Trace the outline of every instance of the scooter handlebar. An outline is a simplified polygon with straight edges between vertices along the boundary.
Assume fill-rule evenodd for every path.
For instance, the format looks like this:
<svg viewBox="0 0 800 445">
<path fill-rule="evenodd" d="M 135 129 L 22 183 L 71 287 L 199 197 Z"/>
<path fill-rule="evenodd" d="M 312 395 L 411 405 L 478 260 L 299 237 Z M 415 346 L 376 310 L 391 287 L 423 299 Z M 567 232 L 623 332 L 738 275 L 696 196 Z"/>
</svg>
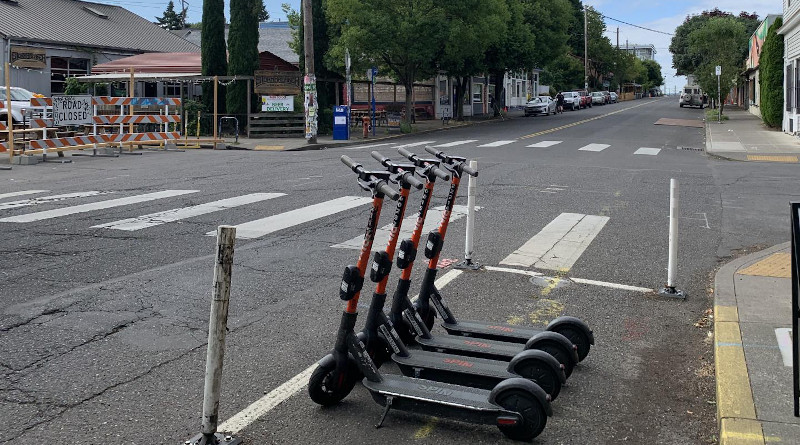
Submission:
<svg viewBox="0 0 800 445">
<path fill-rule="evenodd" d="M 398 152 L 400 155 L 405 157 L 411 160 L 416 156 L 415 154 L 403 148 L 398 148 Z"/>
<path fill-rule="evenodd" d="M 376 151 L 371 151 L 371 156 L 382 165 L 386 166 L 388 161 L 390 163 L 390 159 L 384 156 Z"/>
<path fill-rule="evenodd" d="M 444 160 L 445 154 L 441 151 L 437 150 L 434 148 L 429 146 L 425 146 L 425 150 L 429 153 L 435 156 L 440 159 Z"/>
<path fill-rule="evenodd" d="M 352 170 L 357 173 L 358 173 L 362 166 L 361 164 L 357 163 L 347 156 L 346 155 L 342 155 L 340 159 L 342 162 Z"/>
<path fill-rule="evenodd" d="M 398 200 L 400 197 L 400 193 L 387 184 L 386 182 L 382 181 L 377 186 L 377 191 L 392 200 Z"/>
<path fill-rule="evenodd" d="M 418 180 L 414 175 L 409 172 L 407 172 L 404 176 L 404 180 L 411 186 L 417 189 L 418 190 L 422 189 L 424 185 L 424 183 Z"/>
<path fill-rule="evenodd" d="M 432 171 L 434 174 L 436 176 L 442 180 L 444 181 L 448 181 L 451 179 L 449 173 L 437 167 L 433 167 Z"/>
<path fill-rule="evenodd" d="M 478 176 L 478 171 L 465 164 L 462 164 L 461 167 L 462 174 L 467 174 L 471 176 L 476 177 Z"/>
</svg>

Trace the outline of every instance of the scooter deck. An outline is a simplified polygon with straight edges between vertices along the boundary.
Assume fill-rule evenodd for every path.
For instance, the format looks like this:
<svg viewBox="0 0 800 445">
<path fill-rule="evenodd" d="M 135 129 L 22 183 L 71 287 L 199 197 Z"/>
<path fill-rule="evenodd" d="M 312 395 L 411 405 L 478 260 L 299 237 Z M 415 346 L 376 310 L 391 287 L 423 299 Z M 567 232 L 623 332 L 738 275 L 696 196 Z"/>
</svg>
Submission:
<svg viewBox="0 0 800 445">
<path fill-rule="evenodd" d="M 469 357 L 425 351 L 413 350 L 407 358 L 395 354 L 391 357 L 401 368 L 404 373 L 418 371 L 421 377 L 428 378 L 425 371 L 430 371 L 434 374 L 440 375 L 443 373 L 484 377 L 484 379 L 495 380 L 494 384 L 504 379 L 519 376 L 508 371 L 509 362 Z"/>
<path fill-rule="evenodd" d="M 382 374 L 382 381 L 374 382 L 364 379 L 363 383 L 366 388 L 372 392 L 376 392 L 384 396 L 390 396 L 405 399 L 409 399 L 461 408 L 466 408 L 471 410 L 496 412 L 501 410 L 501 408 L 489 402 L 490 391 L 423 379 L 390 374 Z"/>
<path fill-rule="evenodd" d="M 417 336 L 416 340 L 421 347 L 428 351 L 445 352 L 473 357 L 477 357 L 495 360 L 502 360 L 509 361 L 524 349 L 524 345 L 518 343 L 502 342 L 500 341 L 452 335 L 432 335 L 430 339 Z"/>
<path fill-rule="evenodd" d="M 525 343 L 532 337 L 544 331 L 545 330 L 499 323 L 489 323 L 480 321 L 468 320 L 458 320 L 458 323 L 450 323 L 442 322 L 441 325 L 446 329 L 449 334 L 503 341 L 517 343 Z"/>
</svg>

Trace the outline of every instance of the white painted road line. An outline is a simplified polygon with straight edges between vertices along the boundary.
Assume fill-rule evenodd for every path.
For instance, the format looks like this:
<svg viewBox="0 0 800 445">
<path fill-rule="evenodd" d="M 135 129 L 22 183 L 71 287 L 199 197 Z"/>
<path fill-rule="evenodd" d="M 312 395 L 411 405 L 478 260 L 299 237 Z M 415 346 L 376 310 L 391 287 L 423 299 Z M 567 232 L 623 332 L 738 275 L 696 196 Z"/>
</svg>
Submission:
<svg viewBox="0 0 800 445">
<path fill-rule="evenodd" d="M 133 196 L 68 207 L 46 211 L 26 214 L 0 219 L 0 222 L 10 222 L 23 223 L 32 222 L 60 217 L 70 215 L 140 203 L 160 199 L 195 193 L 199 190 L 167 190 L 146 194 Z"/>
<path fill-rule="evenodd" d="M 456 141 L 443 144 L 436 145 L 433 147 L 442 148 L 453 147 L 455 146 L 462 145 L 470 143 L 476 142 L 479 140 L 464 140 L 460 141 Z"/>
<path fill-rule="evenodd" d="M 252 239 L 261 237 L 277 231 L 308 222 L 373 202 L 371 198 L 354 196 L 343 197 L 264 218 L 236 225 L 236 238 L 241 239 Z M 212 231 L 205 234 L 209 236 L 216 236 L 216 232 Z"/>
<path fill-rule="evenodd" d="M 776 338 L 780 349 L 784 365 L 787 367 L 793 367 L 792 358 L 792 347 L 793 347 L 791 335 L 791 328 L 779 328 L 775 330 Z"/>
<path fill-rule="evenodd" d="M 485 266 L 485 269 L 489 271 L 496 271 L 501 272 L 512 273 L 529 276 L 534 277 L 538 277 L 544 274 L 534 271 L 524 270 L 509 268 L 490 266 Z"/>
<path fill-rule="evenodd" d="M 218 431 L 232 434 L 236 434 L 285 401 L 305 388 L 311 375 L 317 367 L 318 363 L 315 363 L 270 392 L 263 397 L 219 425 Z M 463 271 L 453 269 L 435 281 L 434 285 L 439 289 L 443 288 L 461 274 Z"/>
<path fill-rule="evenodd" d="M 349 150 L 361 149 L 378 147 L 392 145 L 396 144 L 396 142 L 391 142 L 389 143 L 382 143 L 366 145 L 360 145 L 345 147 L 343 147 L 344 149 Z"/>
<path fill-rule="evenodd" d="M 516 142 L 516 140 L 501 140 L 497 141 L 477 146 L 480 147 L 497 147 L 509 144 Z"/>
<path fill-rule="evenodd" d="M 401 145 L 399 145 L 393 148 L 408 148 L 432 144 L 436 142 L 437 141 L 422 141 L 420 142 L 412 143 Z"/>
<path fill-rule="evenodd" d="M 61 201 L 68 199 L 95 196 L 105 194 L 111 192 L 90 191 L 85 192 L 79 192 L 56 195 L 42 197 L 16 201 L 13 201 L 0 204 L 0 211 L 24 207 Z"/>
<path fill-rule="evenodd" d="M 133 231 L 160 225 L 206 214 L 224 210 L 240 206 L 284 196 L 284 193 L 254 193 L 245 195 L 187 207 L 173 209 L 118 221 L 92 226 L 92 228 L 105 228 L 128 231 Z"/>
<path fill-rule="evenodd" d="M 24 191 L 21 191 L 8 193 L 0 194 L 0 199 L 3 199 L 11 197 L 21 196 L 34 194 L 43 193 L 49 192 L 49 190 L 28 190 Z"/>
<path fill-rule="evenodd" d="M 569 213 L 563 213 L 552 221 L 521 247 L 501 261 L 499 264 L 555 270 L 569 270 L 604 226 L 609 219 L 608 217 Z"/>
<path fill-rule="evenodd" d="M 635 155 L 649 155 L 653 156 L 658 155 L 661 150 L 661 149 L 657 148 L 645 147 L 641 147 L 634 152 Z"/>
<path fill-rule="evenodd" d="M 610 146 L 611 145 L 603 144 L 598 144 L 592 143 L 594 144 L 589 144 L 579 149 L 581 151 L 587 151 L 598 152 L 602 151 Z"/>
<path fill-rule="evenodd" d="M 623 290 L 627 290 L 646 293 L 653 292 L 653 289 L 608 282 L 578 278 L 560 277 L 561 280 L 568 280 L 577 283 L 613 288 Z M 490 266 L 486 266 L 485 269 L 489 271 L 494 271 L 510 273 L 535 277 L 542 277 L 548 281 L 555 279 L 552 277 L 547 277 L 540 273 L 532 271 L 508 268 Z"/>
<path fill-rule="evenodd" d="M 542 141 L 526 146 L 529 148 L 547 148 L 561 143 L 564 141 Z"/>
<path fill-rule="evenodd" d="M 438 206 L 429 210 L 423 228 L 422 234 L 430 232 L 438 226 L 444 211 L 444 206 Z M 373 250 L 378 251 L 384 249 L 388 241 L 392 227 L 392 223 L 382 227 L 377 230 L 373 244 Z M 410 237 L 416 223 L 417 215 L 413 215 L 405 218 L 402 224 L 399 240 L 401 241 Z M 365 236 L 361 235 L 339 244 L 332 245 L 331 247 L 336 248 L 351 249 L 360 250 Z M 453 222 L 467 215 L 468 210 L 466 205 L 454 205 L 450 221 Z M 479 206 L 475 206 L 476 211 L 482 208 Z"/>
</svg>

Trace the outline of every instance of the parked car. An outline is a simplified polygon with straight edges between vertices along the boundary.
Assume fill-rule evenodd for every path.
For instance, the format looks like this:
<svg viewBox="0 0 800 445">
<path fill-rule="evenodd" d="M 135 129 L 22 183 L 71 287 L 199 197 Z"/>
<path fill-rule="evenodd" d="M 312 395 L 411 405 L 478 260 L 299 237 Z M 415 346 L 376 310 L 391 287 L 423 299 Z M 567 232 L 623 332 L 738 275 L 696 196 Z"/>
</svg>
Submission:
<svg viewBox="0 0 800 445">
<path fill-rule="evenodd" d="M 526 103 L 524 111 L 524 116 L 536 115 L 541 114 L 548 115 L 556 112 L 556 101 L 548 96 L 541 96 L 536 98 L 535 98 Z"/>
<path fill-rule="evenodd" d="M 610 95 L 611 103 L 617 103 L 618 101 L 618 95 L 614 92 L 610 92 Z"/>
<path fill-rule="evenodd" d="M 611 99 L 610 92 L 608 91 L 601 91 L 605 98 L 605 103 L 607 104 L 611 103 Z"/>
<path fill-rule="evenodd" d="M 38 96 L 23 88 L 15 87 L 11 87 L 11 115 L 14 123 L 21 123 L 32 116 L 37 117 L 41 117 L 45 110 L 40 107 L 30 107 L 30 99 Z M 6 87 L 0 85 L 0 121 L 6 123 L 8 114 L 6 108 L 7 100 L 6 91 Z M 48 117 L 52 107 L 47 107 Z"/>
<path fill-rule="evenodd" d="M 601 92 L 593 92 L 591 93 L 592 103 L 594 105 L 603 105 L 607 102 L 606 101 L 605 95 Z"/>
<path fill-rule="evenodd" d="M 575 92 L 562 92 L 564 98 L 564 102 L 563 106 L 565 110 L 568 109 L 572 111 L 577 110 L 575 109 L 580 109 L 580 105 L 581 99 L 579 94 Z"/>
<path fill-rule="evenodd" d="M 679 101 L 679 104 L 682 109 L 685 106 L 695 106 L 703 109 L 704 107 L 703 94 L 699 87 L 686 86 L 681 93 Z"/>
<path fill-rule="evenodd" d="M 585 90 L 581 90 L 577 91 L 581 98 L 581 107 L 584 108 L 591 107 L 592 103 L 591 96 L 589 92 Z"/>
</svg>

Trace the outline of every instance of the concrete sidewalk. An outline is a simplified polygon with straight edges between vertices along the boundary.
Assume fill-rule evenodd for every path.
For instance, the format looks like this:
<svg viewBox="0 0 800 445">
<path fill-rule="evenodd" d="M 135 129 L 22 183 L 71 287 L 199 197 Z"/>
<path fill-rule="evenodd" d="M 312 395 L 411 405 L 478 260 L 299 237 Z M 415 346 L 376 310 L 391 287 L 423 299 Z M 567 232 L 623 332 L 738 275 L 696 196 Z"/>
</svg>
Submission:
<svg viewBox="0 0 800 445">
<path fill-rule="evenodd" d="M 706 149 L 707 153 L 734 160 L 772 162 L 784 162 L 797 163 L 800 155 L 800 139 L 779 130 L 771 129 L 765 126 L 760 118 L 744 110 L 726 106 L 723 114 L 730 118 L 719 123 L 715 119 L 706 121 Z"/>
<path fill-rule="evenodd" d="M 735 260 L 721 268 L 715 279 L 714 335 L 717 394 L 717 412 L 720 429 L 720 444 L 765 444 L 769 443 L 800 444 L 800 418 L 793 417 L 793 392 L 791 358 L 791 295 L 789 242 Z"/>
<path fill-rule="evenodd" d="M 305 138 L 257 138 L 249 139 L 241 136 L 237 142 L 231 137 L 224 138 L 229 148 L 238 149 L 274 151 L 291 151 L 314 150 L 382 141 L 433 132 L 442 131 L 474 125 L 500 121 L 503 119 L 487 116 L 478 116 L 474 117 L 467 117 L 461 122 L 451 120 L 446 124 L 441 120 L 419 120 L 412 125 L 412 132 L 407 134 L 397 133 L 389 133 L 386 127 L 377 127 L 373 137 L 370 132 L 369 138 L 363 138 L 362 126 L 351 127 L 351 140 L 333 140 L 332 136 L 328 135 L 319 136 L 316 144 L 308 144 Z M 513 119 L 525 116 L 523 110 L 509 110 L 504 119 Z"/>
</svg>

